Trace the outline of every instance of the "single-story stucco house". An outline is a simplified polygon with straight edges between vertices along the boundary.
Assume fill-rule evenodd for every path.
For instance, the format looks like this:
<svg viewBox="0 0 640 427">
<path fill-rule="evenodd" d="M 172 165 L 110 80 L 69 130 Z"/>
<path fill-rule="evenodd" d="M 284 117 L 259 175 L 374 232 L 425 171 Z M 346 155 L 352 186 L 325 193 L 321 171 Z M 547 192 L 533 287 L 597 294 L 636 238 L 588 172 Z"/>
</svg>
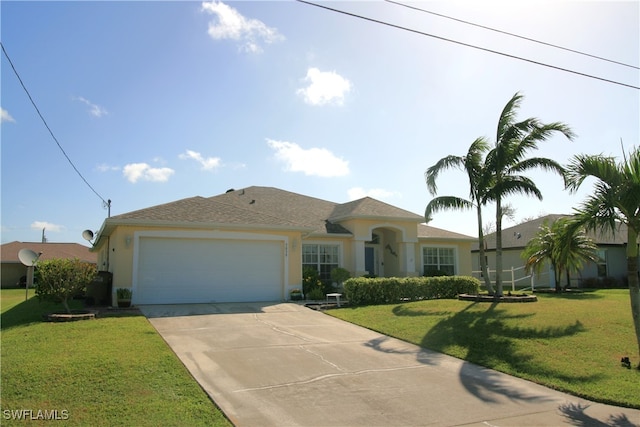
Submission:
<svg viewBox="0 0 640 427">
<path fill-rule="evenodd" d="M 303 267 L 315 267 L 326 280 L 332 268 L 344 267 L 354 276 L 370 275 L 385 276 L 419 276 L 426 270 L 438 269 L 453 274 L 471 275 L 471 246 L 475 238 L 424 225 L 422 216 L 368 197 L 346 203 L 335 203 L 275 188 L 254 186 L 210 197 L 192 197 L 107 218 L 95 236 L 93 251 L 97 252 L 99 269 L 113 273 L 113 290 L 124 286 L 133 290 L 133 304 L 195 303 L 288 300 L 290 289 L 301 288 Z"/>
<path fill-rule="evenodd" d="M 578 273 L 571 273 L 571 287 L 580 287 L 585 279 L 605 281 L 616 281 L 621 284 L 626 281 L 627 272 L 626 255 L 626 247 L 627 229 L 625 224 L 620 224 L 616 233 L 595 231 L 588 231 L 587 235 L 597 244 L 599 259 L 598 263 L 586 262 Z M 511 281 L 511 268 L 514 268 L 514 278 L 517 282 L 515 288 L 522 288 L 530 286 L 531 279 L 519 280 L 527 276 L 523 268 L 525 261 L 521 255 L 527 244 L 537 233 L 542 225 L 546 223 L 550 226 L 560 218 L 569 218 L 571 215 L 549 214 L 502 230 L 503 256 L 503 280 Z M 555 287 L 555 276 L 548 262 L 539 272 L 533 272 L 534 286 L 545 287 Z M 495 262 L 496 234 L 492 233 L 485 236 L 486 256 L 489 268 L 495 269 Z M 476 241 L 472 249 L 473 256 L 472 262 L 475 277 L 479 276 L 480 265 L 478 245 Z M 566 278 L 562 276 L 561 281 L 563 287 L 566 283 Z M 495 273 L 490 275 L 494 279 Z"/>
<path fill-rule="evenodd" d="M 59 258 L 70 259 L 77 259 L 95 264 L 97 259 L 97 254 L 91 252 L 89 247 L 76 243 L 23 242 L 16 241 L 2 244 L 0 248 L 1 269 L 0 273 L 1 277 L 1 288 L 17 287 L 21 277 L 26 276 L 27 272 L 27 266 L 23 265 L 18 257 L 19 251 L 23 249 L 29 249 L 37 253 L 41 253 L 39 260 L 57 259 Z"/>
</svg>

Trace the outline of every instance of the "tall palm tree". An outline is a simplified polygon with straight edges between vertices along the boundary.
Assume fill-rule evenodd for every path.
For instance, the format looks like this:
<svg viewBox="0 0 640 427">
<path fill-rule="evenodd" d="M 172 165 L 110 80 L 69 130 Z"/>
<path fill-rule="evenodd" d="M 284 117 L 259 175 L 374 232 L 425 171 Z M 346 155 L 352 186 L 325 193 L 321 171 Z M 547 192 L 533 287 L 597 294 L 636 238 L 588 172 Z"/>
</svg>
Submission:
<svg viewBox="0 0 640 427">
<path fill-rule="evenodd" d="M 441 159 L 435 164 L 427 169 L 425 173 L 425 178 L 429 192 L 433 195 L 437 194 L 436 179 L 440 173 L 450 168 L 458 168 L 464 170 L 468 177 L 470 189 L 468 199 L 452 196 L 442 196 L 432 199 L 428 204 L 425 210 L 425 219 L 428 223 L 432 219 L 432 215 L 438 211 L 452 209 L 471 209 L 475 208 L 477 217 L 480 264 L 486 288 L 490 294 L 495 293 L 487 270 L 487 265 L 485 257 L 484 238 L 482 216 L 482 207 L 486 192 L 487 182 L 485 182 L 487 175 L 484 169 L 484 160 L 485 154 L 489 149 L 489 143 L 483 137 L 475 139 L 464 156 L 449 155 Z"/>
<path fill-rule="evenodd" d="M 618 164 L 614 158 L 601 155 L 575 155 L 567 169 L 567 188 L 575 193 L 587 177 L 596 177 L 593 193 L 588 196 L 577 211 L 582 223 L 590 229 L 610 230 L 614 233 L 619 231 L 618 224 L 622 223 L 627 226 L 627 244 L 626 248 L 627 266 L 627 277 L 629 286 L 631 309 L 638 346 L 638 350 L 640 355 L 640 287 L 638 273 L 638 236 L 640 232 L 640 149 L 636 148 Z"/>
<path fill-rule="evenodd" d="M 598 260 L 596 244 L 587 236 L 576 221 L 562 218 L 557 220 L 550 225 L 545 221 L 536 234 L 528 243 L 521 255 L 525 260 L 525 271 L 539 270 L 548 260 L 554 272 L 554 279 L 556 292 L 561 292 L 561 274 L 566 271 L 568 286 L 570 282 L 570 271 L 578 271 L 582 266 L 584 261 L 596 262 Z"/>
<path fill-rule="evenodd" d="M 558 131 L 570 140 L 574 139 L 574 134 L 566 124 L 559 122 L 545 124 L 536 118 L 528 118 L 522 121 L 516 121 L 516 115 L 524 95 L 516 93 L 505 106 L 499 118 L 495 146 L 487 155 L 485 161 L 485 169 L 491 176 L 491 186 L 487 191 L 485 200 L 496 201 L 496 291 L 498 296 L 503 295 L 501 274 L 503 269 L 502 258 L 502 224 L 503 212 L 502 199 L 508 195 L 517 194 L 523 194 L 536 197 L 541 200 L 542 194 L 533 181 L 521 173 L 536 168 L 554 172 L 564 177 L 564 168 L 554 160 L 538 157 L 526 157 L 529 151 L 536 149 L 539 142 L 544 141 Z"/>
</svg>

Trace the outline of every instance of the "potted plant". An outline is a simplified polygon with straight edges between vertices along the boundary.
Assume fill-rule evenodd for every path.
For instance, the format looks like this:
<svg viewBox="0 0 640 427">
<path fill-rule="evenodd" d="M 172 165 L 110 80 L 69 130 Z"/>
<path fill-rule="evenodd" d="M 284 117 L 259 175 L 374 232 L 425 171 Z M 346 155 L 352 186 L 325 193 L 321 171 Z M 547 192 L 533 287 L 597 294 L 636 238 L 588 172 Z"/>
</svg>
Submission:
<svg viewBox="0 0 640 427">
<path fill-rule="evenodd" d="M 297 289 L 292 289 L 290 292 L 290 300 L 295 301 L 303 300 L 302 299 L 302 292 L 301 290 L 296 288 Z"/>
<path fill-rule="evenodd" d="M 119 308 L 123 308 L 132 306 L 131 305 L 131 301 L 132 293 L 131 289 L 127 288 L 119 288 L 116 290 L 117 298 L 117 303 Z"/>
</svg>

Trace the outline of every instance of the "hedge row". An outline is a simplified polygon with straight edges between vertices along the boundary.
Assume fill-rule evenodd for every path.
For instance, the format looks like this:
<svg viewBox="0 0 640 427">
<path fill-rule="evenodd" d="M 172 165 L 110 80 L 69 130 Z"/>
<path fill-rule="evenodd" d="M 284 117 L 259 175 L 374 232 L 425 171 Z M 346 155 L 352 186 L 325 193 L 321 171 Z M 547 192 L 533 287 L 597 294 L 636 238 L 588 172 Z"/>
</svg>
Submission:
<svg viewBox="0 0 640 427">
<path fill-rule="evenodd" d="M 397 277 L 385 278 L 366 278 L 362 277 L 349 279 L 343 283 L 345 297 L 352 305 L 370 305 L 429 299 L 454 299 L 460 294 L 477 294 L 480 286 L 480 280 L 467 276 L 440 276 L 438 277 L 411 277 L 401 278 Z"/>
</svg>

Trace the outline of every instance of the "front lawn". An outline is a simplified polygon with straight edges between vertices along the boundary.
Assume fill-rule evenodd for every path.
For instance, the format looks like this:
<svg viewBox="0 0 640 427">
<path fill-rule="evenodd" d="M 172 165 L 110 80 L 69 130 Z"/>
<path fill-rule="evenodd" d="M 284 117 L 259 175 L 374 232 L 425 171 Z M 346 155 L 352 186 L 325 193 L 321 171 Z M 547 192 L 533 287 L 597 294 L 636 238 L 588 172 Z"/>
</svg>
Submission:
<svg viewBox="0 0 640 427">
<path fill-rule="evenodd" d="M 638 365 L 638 349 L 632 322 L 628 290 L 599 290 L 578 294 L 538 294 L 539 301 L 534 303 L 482 303 L 453 300 L 433 300 L 408 303 L 336 309 L 327 312 L 336 317 L 421 346 L 595 401 L 636 408 L 640 408 L 640 370 L 621 368 L 620 357 L 629 356 L 634 367 Z"/>
<path fill-rule="evenodd" d="M 75 426 L 228 426 L 232 425 L 217 408 L 150 324 L 143 315 L 135 314 L 66 323 L 49 323 L 40 321 L 43 313 L 60 310 L 61 306 L 41 303 L 34 296 L 25 301 L 25 290 L 3 289 L 1 293 L 1 350 L 2 374 L 1 379 L 2 425 L 42 425 L 41 417 L 65 419 L 64 425 Z M 20 416 L 28 420 L 17 420 Z"/>
</svg>

